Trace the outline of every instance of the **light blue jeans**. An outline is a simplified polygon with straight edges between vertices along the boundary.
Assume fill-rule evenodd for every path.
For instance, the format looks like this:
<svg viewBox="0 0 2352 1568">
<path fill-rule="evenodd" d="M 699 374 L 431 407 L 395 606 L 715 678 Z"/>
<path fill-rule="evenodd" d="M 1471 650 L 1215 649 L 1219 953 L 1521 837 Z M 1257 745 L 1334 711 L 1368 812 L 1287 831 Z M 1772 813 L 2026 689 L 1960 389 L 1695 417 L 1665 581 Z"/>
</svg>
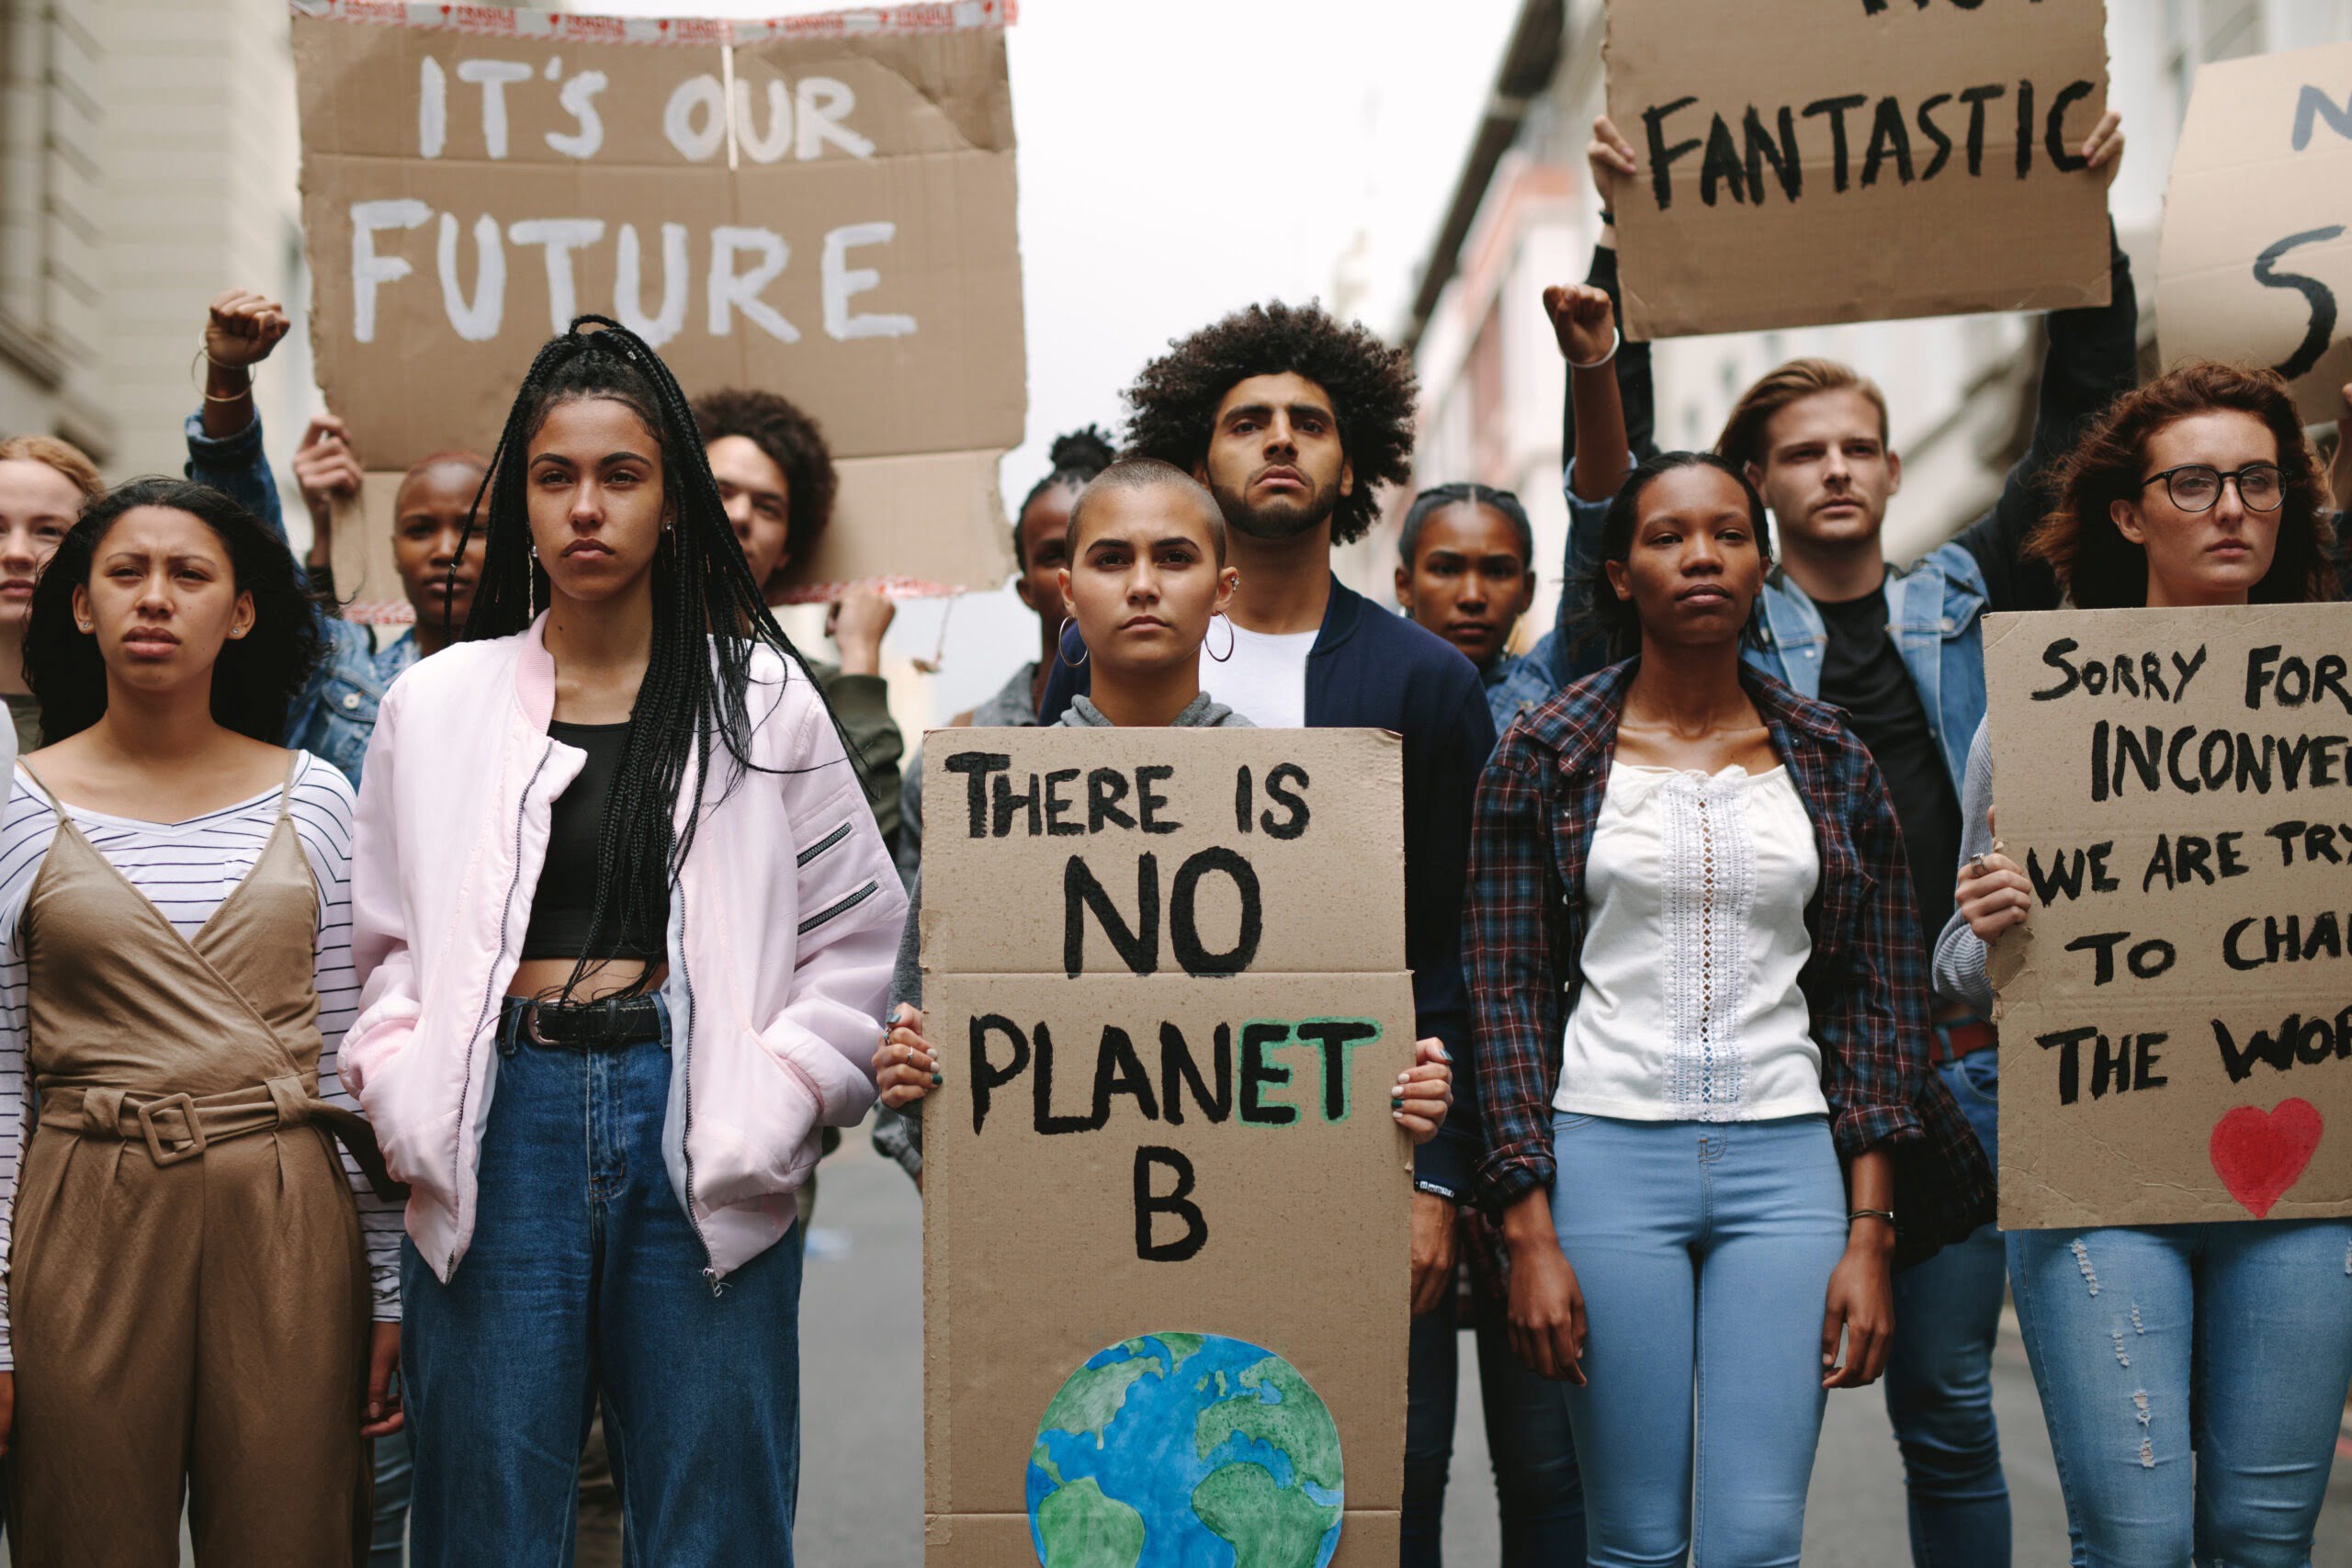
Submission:
<svg viewBox="0 0 2352 1568">
<path fill-rule="evenodd" d="M 2011 1232 L 2007 1235 L 2013 1296 L 2047 1421 L 2081 1568 L 2176 1568 L 2193 1560 L 2203 1568 L 2302 1568 L 2309 1561 L 2352 1368 L 2352 1222 L 2330 1220 Z"/>
<path fill-rule="evenodd" d="M 1552 1203 L 1559 1241 L 1580 1282 L 1589 1323 L 1585 1388 L 1568 1387 L 1568 1411 L 1585 1489 L 1589 1562 L 1595 1568 L 1677 1568 L 1696 1545 L 1696 1562 L 1768 1568 L 1799 1562 L 1805 1498 L 1825 1407 L 1820 1348 L 1827 1281 L 1847 1244 L 1845 1182 L 1826 1119 L 1818 1116 L 1743 1123 L 1644 1122 L 1561 1114 L 1554 1122 L 1557 1171 Z"/>
<path fill-rule="evenodd" d="M 617 1049 L 585 1051 L 537 1047 L 521 1040 L 520 1012 L 511 1001 L 500 1025 L 500 1065 L 481 1150 L 478 1215 L 469 1248 L 447 1285 L 404 1245 L 402 1364 L 414 1465 L 410 1559 L 416 1568 L 569 1568 L 574 1558 L 577 1474 L 592 1404 L 601 1403 L 609 1459 L 624 1507 L 624 1561 L 650 1568 L 790 1567 L 798 1469 L 797 1311 L 802 1250 L 789 1240 L 766 1249 L 713 1290 L 703 1275 L 708 1259 L 670 1185 L 662 1146 L 672 1069 L 669 1032 Z"/>
<path fill-rule="evenodd" d="M 2007 1258 L 2001 1233 L 1990 1223 L 1894 1278 L 1895 1335 L 1884 1381 L 1884 1400 L 1905 1461 L 1911 1553 L 1915 1568 L 2009 1568 L 2013 1521 L 1992 1403 L 1991 1362 L 2004 1294 Z M 1987 1048 L 1938 1065 L 1938 1070 L 1997 1169 L 1997 1050 Z"/>
</svg>

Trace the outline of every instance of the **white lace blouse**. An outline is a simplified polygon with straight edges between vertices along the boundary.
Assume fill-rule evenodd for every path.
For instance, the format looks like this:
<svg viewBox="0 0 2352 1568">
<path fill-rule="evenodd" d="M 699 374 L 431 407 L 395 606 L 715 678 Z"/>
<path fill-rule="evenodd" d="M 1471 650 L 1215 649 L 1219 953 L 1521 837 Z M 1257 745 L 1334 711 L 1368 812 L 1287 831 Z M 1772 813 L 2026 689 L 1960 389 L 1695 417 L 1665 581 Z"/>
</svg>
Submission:
<svg viewBox="0 0 2352 1568">
<path fill-rule="evenodd" d="M 1818 1052 L 1798 977 L 1812 950 L 1804 915 L 1821 874 L 1812 823 L 1784 766 L 1752 775 L 1736 765 L 1713 775 L 1618 763 L 1611 771 L 1584 876 L 1588 920 L 1582 956 L 1584 985 L 1566 1029 L 1562 1076 L 1553 1105 L 1561 1111 L 1640 1121 L 1734 1122 L 1827 1113 Z"/>
</svg>

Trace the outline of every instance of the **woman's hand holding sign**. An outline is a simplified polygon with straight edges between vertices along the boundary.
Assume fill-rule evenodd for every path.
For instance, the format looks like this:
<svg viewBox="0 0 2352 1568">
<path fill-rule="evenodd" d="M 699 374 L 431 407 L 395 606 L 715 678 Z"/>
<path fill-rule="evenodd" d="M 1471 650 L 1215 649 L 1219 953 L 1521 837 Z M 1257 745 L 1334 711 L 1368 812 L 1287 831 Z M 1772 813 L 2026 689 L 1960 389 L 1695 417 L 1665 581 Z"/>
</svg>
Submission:
<svg viewBox="0 0 2352 1568">
<path fill-rule="evenodd" d="M 889 1110 L 900 1110 L 926 1097 L 930 1089 L 942 1084 L 933 1048 L 922 1033 L 924 1017 L 922 1011 L 902 1002 L 894 1011 L 890 1025 L 884 1032 L 874 1060 L 880 1102 Z"/>
<path fill-rule="evenodd" d="M 1964 861 L 1958 873 L 1957 903 L 1960 913 L 1981 942 L 1991 943 L 2000 933 L 2027 920 L 2032 902 L 2030 884 L 2020 866 L 2003 852 L 1996 838 L 1993 850 Z"/>
<path fill-rule="evenodd" d="M 1415 1066 L 1398 1075 L 1391 1090 L 1392 1115 L 1416 1145 L 1431 1141 L 1442 1125 L 1453 1100 L 1450 1060 L 1442 1043 L 1432 1037 L 1418 1041 Z"/>
</svg>

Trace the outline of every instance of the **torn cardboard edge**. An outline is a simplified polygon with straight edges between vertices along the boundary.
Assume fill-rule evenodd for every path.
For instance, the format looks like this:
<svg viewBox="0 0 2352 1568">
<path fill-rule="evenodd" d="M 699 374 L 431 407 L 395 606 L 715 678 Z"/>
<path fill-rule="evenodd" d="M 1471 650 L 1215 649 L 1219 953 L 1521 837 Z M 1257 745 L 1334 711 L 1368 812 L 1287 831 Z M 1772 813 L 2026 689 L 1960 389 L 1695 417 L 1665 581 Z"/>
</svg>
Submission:
<svg viewBox="0 0 2352 1568">
<path fill-rule="evenodd" d="M 941 33 L 1010 27 L 1017 20 L 1018 0 L 943 0 L 759 19 L 684 18 L 582 15 L 481 4 L 458 5 L 412 3 L 408 0 L 289 0 L 289 13 L 306 17 L 423 28 L 485 37 L 663 45 L 738 46 L 773 39 Z"/>
</svg>

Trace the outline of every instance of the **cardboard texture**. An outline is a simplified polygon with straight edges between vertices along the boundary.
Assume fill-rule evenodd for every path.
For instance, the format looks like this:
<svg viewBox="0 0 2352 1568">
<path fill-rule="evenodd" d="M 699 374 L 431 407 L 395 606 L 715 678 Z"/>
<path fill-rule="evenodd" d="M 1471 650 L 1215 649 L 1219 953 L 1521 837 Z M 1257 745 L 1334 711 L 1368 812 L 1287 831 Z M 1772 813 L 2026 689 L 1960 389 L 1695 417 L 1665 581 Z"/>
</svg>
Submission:
<svg viewBox="0 0 2352 1568">
<path fill-rule="evenodd" d="M 2001 1037 L 1999 1223 L 2005 1230 L 2352 1215 L 2352 963 L 2346 957 L 2352 840 L 2352 604 L 2192 610 L 2074 612 L 1990 616 L 1985 645 L 1999 838 L 2037 889 L 2030 921 L 1998 940 L 1990 957 Z"/>
<path fill-rule="evenodd" d="M 2344 412 L 2339 389 L 2352 376 L 2352 327 L 2342 311 L 2352 305 L 2352 41 L 2224 62 L 2199 66 L 2174 159 L 2161 237 L 2156 297 L 2160 347 L 2166 361 L 2198 355 L 2275 368 L 2290 382 L 2306 423 L 2333 421 Z"/>
<path fill-rule="evenodd" d="M 1037 1563 L 1029 1510 L 1081 1502 L 1102 1512 L 1110 1540 L 1179 1519 L 1214 1551 L 1211 1495 L 1223 1486 L 1275 1493 L 1211 1427 L 1231 1410 L 1301 1412 L 1295 1394 L 1266 1406 L 1182 1336 L 1226 1337 L 1287 1360 L 1329 1413 L 1344 1470 L 1337 1568 L 1394 1562 L 1402 1482 L 1410 1223 L 1410 1146 L 1387 1112 L 1388 1084 L 1412 1060 L 1414 1010 L 1404 958 L 1400 750 L 1396 737 L 1371 730 L 935 730 L 923 747 L 932 814 L 923 872 L 926 1025 L 946 1080 L 925 1102 L 926 1562 L 934 1568 Z M 1327 1524 L 1303 1489 L 1308 1463 L 1294 1470 L 1279 1501 L 1250 1515 L 1267 1534 L 1240 1561 L 1312 1566 Z M 1092 1418 L 1040 1430 L 1066 1383 L 1100 1352 L 1136 1337 L 1173 1335 L 1114 1357 L 1159 1359 L 1135 1385 L 1077 1402 Z M 1138 887 L 1145 855 L 1159 894 L 1158 931 L 1122 953 L 1087 888 L 1101 886 L 1123 936 L 1146 924 Z M 1169 1513 L 1154 1511 L 1108 1475 L 1155 1478 Z M 1080 933 L 1073 976 L 1067 887 L 1074 885 Z M 1097 798 L 1126 812 L 1132 827 L 1089 809 Z M 976 838 L 970 780 L 985 779 Z M 1182 1419 L 1153 1417 L 1173 1390 Z M 1253 880 L 1256 920 L 1237 888 Z"/>
<path fill-rule="evenodd" d="M 690 396 L 729 385 L 774 389 L 815 414 L 844 471 L 840 507 L 820 549 L 794 569 L 804 588 L 889 575 L 918 559 L 932 591 L 996 586 L 1011 568 L 994 466 L 1024 430 L 1025 375 L 1012 127 L 1001 11 L 988 5 L 933 7 L 906 21 L 877 11 L 859 28 L 701 21 L 637 22 L 534 13 L 396 7 L 349 0 L 298 0 L 292 28 L 302 124 L 304 224 L 314 281 L 312 333 L 321 384 L 369 467 L 394 471 L 435 450 L 492 447 L 516 387 L 538 347 L 579 311 L 609 314 L 655 343 Z"/>
<path fill-rule="evenodd" d="M 1766 31 L 1752 0 L 1611 0 L 1605 48 L 1609 114 L 1634 149 L 1640 175 L 1619 181 L 1615 203 L 1627 333 L 1634 339 L 1986 310 L 2043 310 L 2107 303 L 2110 293 L 2104 178 L 2068 171 L 2105 106 L 2104 6 L 2099 0 L 2001 0 L 1981 6 L 1905 0 L 1783 0 Z"/>
</svg>

